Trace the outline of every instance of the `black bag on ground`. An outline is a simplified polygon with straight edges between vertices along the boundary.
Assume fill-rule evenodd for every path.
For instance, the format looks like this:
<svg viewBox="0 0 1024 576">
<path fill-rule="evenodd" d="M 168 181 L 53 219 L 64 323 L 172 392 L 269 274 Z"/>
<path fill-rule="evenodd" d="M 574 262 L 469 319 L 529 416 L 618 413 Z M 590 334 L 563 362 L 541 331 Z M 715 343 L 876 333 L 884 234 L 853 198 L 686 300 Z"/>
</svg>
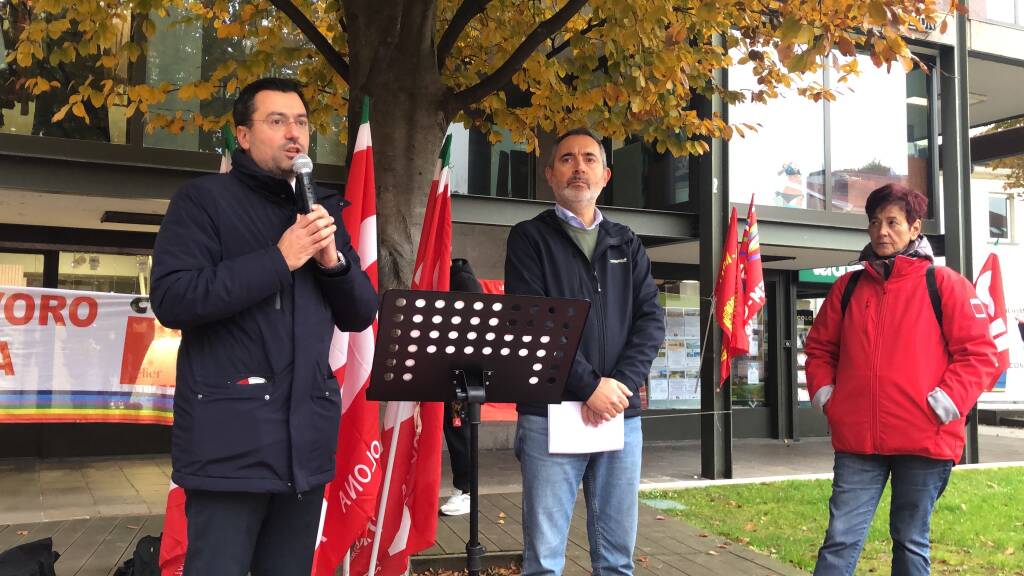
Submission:
<svg viewBox="0 0 1024 576">
<path fill-rule="evenodd" d="M 16 546 L 0 553 L 0 576 L 55 576 L 54 563 L 60 555 L 53 550 L 52 538 L 48 537 Z"/>
<path fill-rule="evenodd" d="M 161 536 L 144 536 L 138 542 L 132 557 L 114 572 L 114 576 L 160 576 L 159 558 Z"/>
</svg>

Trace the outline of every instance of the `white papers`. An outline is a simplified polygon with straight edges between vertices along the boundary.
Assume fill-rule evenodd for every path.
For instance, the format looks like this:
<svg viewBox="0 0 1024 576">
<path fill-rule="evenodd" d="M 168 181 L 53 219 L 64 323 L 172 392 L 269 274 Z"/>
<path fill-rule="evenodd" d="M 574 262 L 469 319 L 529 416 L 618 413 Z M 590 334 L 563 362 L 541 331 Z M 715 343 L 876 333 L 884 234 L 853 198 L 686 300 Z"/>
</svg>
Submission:
<svg viewBox="0 0 1024 576">
<path fill-rule="evenodd" d="M 760 384 L 759 373 L 757 364 L 752 362 L 748 365 L 747 374 L 747 384 Z"/>
<path fill-rule="evenodd" d="M 576 454 L 622 450 L 624 445 L 624 417 L 621 413 L 615 418 L 596 427 L 586 425 L 583 421 L 581 413 L 582 402 L 566 402 L 548 405 L 548 423 L 549 453 Z"/>
</svg>

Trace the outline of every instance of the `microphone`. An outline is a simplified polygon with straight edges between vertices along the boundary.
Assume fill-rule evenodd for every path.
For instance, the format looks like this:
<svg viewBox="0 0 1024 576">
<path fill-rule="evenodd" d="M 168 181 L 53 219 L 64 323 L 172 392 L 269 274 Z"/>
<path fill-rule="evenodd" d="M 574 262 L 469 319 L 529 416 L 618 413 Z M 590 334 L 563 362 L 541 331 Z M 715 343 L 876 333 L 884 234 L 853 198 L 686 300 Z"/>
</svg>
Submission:
<svg viewBox="0 0 1024 576">
<path fill-rule="evenodd" d="M 294 158 L 293 165 L 293 171 L 296 176 L 295 192 L 297 203 L 298 212 L 301 214 L 307 214 L 311 212 L 316 200 L 312 176 L 313 164 L 312 160 L 305 154 L 300 154 Z"/>
</svg>

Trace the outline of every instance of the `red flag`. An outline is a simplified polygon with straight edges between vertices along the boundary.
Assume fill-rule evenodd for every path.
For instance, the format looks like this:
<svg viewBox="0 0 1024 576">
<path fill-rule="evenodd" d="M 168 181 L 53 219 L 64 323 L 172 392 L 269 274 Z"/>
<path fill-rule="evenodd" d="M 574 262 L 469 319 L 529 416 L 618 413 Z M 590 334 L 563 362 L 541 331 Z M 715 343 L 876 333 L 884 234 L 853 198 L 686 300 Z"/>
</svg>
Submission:
<svg viewBox="0 0 1024 576">
<path fill-rule="evenodd" d="M 484 293 L 491 294 L 504 294 L 504 280 L 488 279 L 478 279 Z"/>
<path fill-rule="evenodd" d="M 370 531 L 379 531 L 375 574 L 390 576 L 405 573 L 410 555 L 434 545 L 437 526 L 442 438 L 443 404 L 437 403 L 389 402 L 385 413 L 384 450 L 390 472 L 381 494 L 383 519 L 378 516 L 370 527 Z M 449 175 L 450 136 L 445 139 L 436 167 L 414 267 L 413 289 L 443 291 L 449 290 L 451 251 L 451 205 Z M 374 550 L 370 537 L 359 541 L 353 556 L 352 570 L 354 574 L 368 574 Z"/>
<path fill-rule="evenodd" d="M 746 225 L 740 245 L 737 262 L 738 266 L 738 274 L 741 286 L 733 319 L 732 339 L 730 352 L 732 356 L 747 355 L 750 350 L 749 339 L 752 333 L 752 326 L 758 312 L 763 306 L 766 300 L 754 199 L 752 195 L 748 211 Z"/>
<path fill-rule="evenodd" d="M 187 521 L 185 513 L 185 490 L 171 481 L 169 487 L 159 557 L 160 576 L 181 576 L 187 549 Z"/>
<path fill-rule="evenodd" d="M 737 297 L 740 292 L 737 288 L 739 279 L 737 267 L 738 254 L 737 249 L 737 211 L 734 206 L 731 213 L 729 225 L 726 234 L 719 276 L 715 291 L 716 304 L 715 309 L 715 317 L 722 330 L 722 343 L 720 359 L 721 373 L 721 379 L 720 386 L 724 384 L 730 373 L 731 350 L 733 329 L 733 319 L 737 306 Z"/>
<path fill-rule="evenodd" d="M 998 365 L 997 373 L 992 382 L 986 385 L 986 391 L 991 391 L 1000 377 L 1009 368 L 1009 356 L 1010 338 L 1008 329 L 1000 262 L 997 255 L 993 253 L 987 259 L 980 270 L 974 286 L 978 297 L 985 306 L 985 310 L 990 322 L 990 334 L 996 344 Z"/>
<path fill-rule="evenodd" d="M 374 516 L 382 477 L 380 459 L 383 450 L 379 435 L 379 403 L 366 400 L 365 391 L 369 383 L 377 324 L 376 320 L 372 326 L 359 333 L 347 334 L 335 329 L 330 351 L 330 365 L 342 387 L 342 418 L 338 433 L 335 477 L 326 487 L 312 575 L 332 575 L 351 547 L 366 530 L 367 522 Z M 360 257 L 361 264 L 376 289 L 378 284 L 377 269 L 377 244 L 376 195 L 368 100 L 364 100 L 363 114 L 349 171 L 345 196 L 350 205 L 342 212 L 344 224 Z"/>
</svg>

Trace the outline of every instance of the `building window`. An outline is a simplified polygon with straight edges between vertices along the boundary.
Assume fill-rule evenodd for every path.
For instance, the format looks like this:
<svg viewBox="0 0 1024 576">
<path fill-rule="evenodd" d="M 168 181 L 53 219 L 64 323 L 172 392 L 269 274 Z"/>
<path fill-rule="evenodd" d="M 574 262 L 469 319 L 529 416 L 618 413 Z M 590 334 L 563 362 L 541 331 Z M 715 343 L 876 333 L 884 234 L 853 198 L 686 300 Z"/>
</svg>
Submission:
<svg viewBox="0 0 1024 576">
<path fill-rule="evenodd" d="M 757 127 L 757 131 L 746 130 L 744 137 L 736 135 L 729 141 L 729 195 L 733 201 L 747 203 L 752 195 L 758 205 L 818 210 L 824 210 L 824 185 L 825 159 L 823 151 L 824 133 L 824 109 L 822 104 L 813 102 L 781 87 L 780 97 L 770 100 L 767 105 L 747 101 L 730 107 L 728 120 L 732 124 L 748 124 Z M 748 93 L 759 88 L 752 71 L 752 64 L 729 68 L 729 89 Z"/>
<path fill-rule="evenodd" d="M 929 195 L 930 167 L 929 145 L 930 134 L 928 76 L 916 67 L 907 74 L 897 65 L 889 72 L 875 67 L 868 56 L 860 55 L 859 62 L 860 76 L 834 88 L 843 92 L 835 102 L 829 103 L 830 129 L 829 154 L 832 182 L 831 210 L 864 214 L 864 204 L 871 191 L 886 184 L 899 183 Z"/>
<path fill-rule="evenodd" d="M 98 60 L 106 54 L 78 55 L 73 61 L 50 65 L 49 60 L 51 53 L 68 43 L 75 44 L 82 40 L 82 33 L 73 27 L 57 34 L 57 38 L 47 35 L 43 41 L 44 58 L 35 60 L 27 67 L 23 67 L 14 60 L 7 62 L 7 57 L 14 49 L 25 26 L 39 20 L 38 8 L 31 2 L 0 2 L 0 133 L 42 136 L 122 144 L 126 142 L 127 124 L 124 106 L 100 107 L 84 106 L 87 118 L 81 118 L 69 110 L 60 122 L 53 122 L 52 117 L 67 103 L 70 96 L 78 93 L 78 87 L 89 79 L 96 85 L 105 79 Z M 19 82 L 41 77 L 48 82 L 56 82 L 60 85 L 35 96 Z M 127 40 L 131 29 L 130 18 L 123 21 L 113 20 L 121 44 Z M 49 13 L 42 17 L 47 23 L 66 16 L 61 13 Z"/>
<path fill-rule="evenodd" d="M 651 367 L 646 395 L 646 407 L 652 409 L 699 409 L 701 400 L 701 345 L 709 327 L 700 325 L 700 283 L 693 280 L 659 280 L 659 301 L 665 309 L 666 337 Z M 731 367 L 732 405 L 738 408 L 764 407 L 769 405 L 765 391 L 765 382 L 767 363 L 767 350 L 766 309 L 762 307 L 753 323 L 749 354 L 733 358 Z M 708 355 L 705 361 L 718 361 L 717 355 Z"/>
<path fill-rule="evenodd" d="M 746 102 L 729 107 L 729 123 L 757 125 L 758 130 L 743 137 L 734 136 L 729 142 L 729 196 L 736 202 L 746 203 L 752 194 L 759 205 L 863 214 L 865 200 L 872 190 L 887 183 L 901 183 L 931 196 L 931 92 L 927 74 L 916 68 L 908 73 L 895 66 L 891 72 L 875 67 L 867 56 L 857 56 L 861 77 L 851 77 L 847 83 L 838 84 L 831 70 L 823 73 L 822 82 L 838 93 L 837 101 L 816 103 L 780 88 L 780 97 L 769 101 L 768 105 Z M 751 91 L 758 88 L 749 65 L 730 67 L 728 84 L 731 90 Z"/>
<path fill-rule="evenodd" d="M 492 144 L 488 141 L 488 137 L 478 130 L 470 129 L 466 146 L 468 159 L 467 182 L 465 192 L 472 195 L 509 198 L 536 199 L 536 190 L 534 185 L 537 157 L 532 153 L 527 151 L 527 146 L 513 141 L 509 132 L 501 128 L 494 128 L 502 137 L 499 142 Z"/>
<path fill-rule="evenodd" d="M 151 263 L 151 255 L 125 255 L 82 252 L 61 252 L 59 256 L 58 275 L 58 289 L 148 295 Z"/>
<path fill-rule="evenodd" d="M 146 56 L 146 81 L 151 87 L 166 83 L 176 86 L 210 78 L 218 67 L 228 60 L 244 60 L 248 51 L 246 39 L 240 38 L 220 38 L 212 23 L 193 20 L 187 9 L 166 6 L 167 15 L 151 14 L 156 26 L 156 34 L 150 39 Z M 146 130 L 143 137 L 143 146 L 205 152 L 221 152 L 224 144 L 219 130 L 207 132 L 188 128 L 176 134 L 161 128 Z M 196 113 L 206 118 L 221 116 L 230 113 L 236 95 L 220 91 L 211 98 L 200 101 L 195 99 L 179 100 L 172 91 L 163 102 L 149 106 L 150 113 L 171 116 L 178 114 L 189 121 Z M 346 149 L 340 142 L 338 129 L 323 134 L 311 133 L 308 155 L 317 163 L 340 165 L 344 163 Z M 294 70 L 277 68 L 273 73 L 283 77 L 294 77 Z M 342 127 L 342 118 L 336 114 L 331 125 Z"/>
<path fill-rule="evenodd" d="M 970 18 L 975 19 L 1014 24 L 1024 25 L 1024 4 L 1010 0 L 991 0 L 977 1 L 978 0 L 968 3 Z"/>
<path fill-rule="evenodd" d="M 652 409 L 699 409 L 701 396 L 700 382 L 701 342 L 699 282 L 688 280 L 659 280 L 659 300 L 666 312 L 666 338 L 652 365 L 647 392 L 647 406 Z"/>
<path fill-rule="evenodd" d="M 994 194 L 989 196 L 989 239 L 996 241 L 1011 241 L 1010 229 L 1011 231 L 1010 222 L 1012 205 L 1010 196 L 1002 194 Z"/>
<path fill-rule="evenodd" d="M 29 287 L 42 288 L 44 281 L 44 254 L 0 252 L 0 286 L 19 287 Z"/>
</svg>

